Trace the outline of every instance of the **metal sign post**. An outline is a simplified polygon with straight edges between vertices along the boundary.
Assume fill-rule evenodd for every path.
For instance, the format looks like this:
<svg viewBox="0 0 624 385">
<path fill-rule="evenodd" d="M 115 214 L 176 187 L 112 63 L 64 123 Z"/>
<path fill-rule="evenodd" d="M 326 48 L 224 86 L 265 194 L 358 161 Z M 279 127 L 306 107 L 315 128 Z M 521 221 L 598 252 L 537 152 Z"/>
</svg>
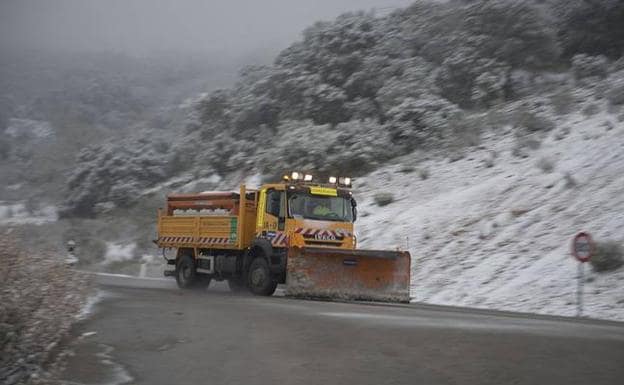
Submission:
<svg viewBox="0 0 624 385">
<path fill-rule="evenodd" d="M 578 264 L 577 287 L 577 317 L 582 317 L 583 309 L 583 293 L 584 271 L 584 262 L 583 264 L 582 262 Z"/>
<path fill-rule="evenodd" d="M 573 238 L 572 245 L 572 255 L 579 261 L 577 279 L 577 317 L 582 317 L 583 311 L 583 296 L 584 274 L 584 263 L 588 262 L 590 259 L 594 250 L 594 243 L 589 233 L 584 232 L 580 232 Z"/>
</svg>

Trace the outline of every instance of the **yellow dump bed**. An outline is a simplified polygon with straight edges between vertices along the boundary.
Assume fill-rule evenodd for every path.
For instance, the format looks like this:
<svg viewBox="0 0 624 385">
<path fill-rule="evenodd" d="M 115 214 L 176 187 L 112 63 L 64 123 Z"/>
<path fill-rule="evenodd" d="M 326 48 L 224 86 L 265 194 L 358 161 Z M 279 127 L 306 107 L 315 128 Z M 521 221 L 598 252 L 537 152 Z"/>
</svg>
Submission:
<svg viewBox="0 0 624 385">
<path fill-rule="evenodd" d="M 256 206 L 255 191 L 245 191 L 244 185 L 239 193 L 229 192 L 216 192 L 193 194 L 174 194 L 167 197 L 167 211 L 159 210 L 158 219 L 158 237 L 156 242 L 159 247 L 166 248 L 204 248 L 241 249 L 247 247 L 253 238 L 256 212 Z"/>
</svg>

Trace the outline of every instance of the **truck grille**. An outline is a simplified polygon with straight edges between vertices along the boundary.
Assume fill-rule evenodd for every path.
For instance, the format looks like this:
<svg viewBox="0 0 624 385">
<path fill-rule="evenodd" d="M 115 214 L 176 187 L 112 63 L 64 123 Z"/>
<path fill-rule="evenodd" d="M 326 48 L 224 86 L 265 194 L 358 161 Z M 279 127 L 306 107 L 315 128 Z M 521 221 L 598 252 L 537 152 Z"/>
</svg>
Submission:
<svg viewBox="0 0 624 385">
<path fill-rule="evenodd" d="M 310 240 L 306 239 L 305 241 L 305 245 L 310 246 L 327 246 L 340 247 L 342 243 L 342 240 L 331 241 L 329 240 Z"/>
</svg>

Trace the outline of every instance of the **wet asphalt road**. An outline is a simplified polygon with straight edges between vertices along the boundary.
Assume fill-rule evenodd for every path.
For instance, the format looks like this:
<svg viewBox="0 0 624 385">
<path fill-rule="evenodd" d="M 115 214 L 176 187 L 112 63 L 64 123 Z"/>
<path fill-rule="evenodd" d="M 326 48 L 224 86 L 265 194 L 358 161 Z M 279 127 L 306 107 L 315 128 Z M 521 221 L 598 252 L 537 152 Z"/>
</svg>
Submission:
<svg viewBox="0 0 624 385">
<path fill-rule="evenodd" d="M 167 281 L 132 281 L 114 277 L 102 279 L 104 298 L 96 307 L 93 315 L 76 328 L 75 335 L 91 333 L 76 339 L 72 346 L 75 353 L 69 360 L 64 379 L 73 383 L 194 384 L 531 384 L 624 384 L 624 323 L 565 320 L 561 318 L 520 316 L 511 314 L 425 306 L 395 306 L 307 301 L 276 297 L 264 298 L 232 295 L 221 286 L 202 292 L 180 291 Z"/>
</svg>

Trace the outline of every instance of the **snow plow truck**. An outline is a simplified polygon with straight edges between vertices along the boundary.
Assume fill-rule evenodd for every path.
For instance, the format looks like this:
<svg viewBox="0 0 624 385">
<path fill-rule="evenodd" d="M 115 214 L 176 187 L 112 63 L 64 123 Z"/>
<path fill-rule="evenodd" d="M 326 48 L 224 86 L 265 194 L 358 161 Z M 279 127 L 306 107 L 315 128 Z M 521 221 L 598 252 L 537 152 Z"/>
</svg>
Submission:
<svg viewBox="0 0 624 385">
<path fill-rule="evenodd" d="M 358 249 L 353 224 L 357 218 L 357 205 L 352 193 L 350 178 L 329 177 L 327 183 L 315 183 L 311 175 L 294 172 L 278 183 L 266 184 L 257 189 L 249 189 L 243 184 L 238 192 L 206 192 L 194 194 L 168 194 L 166 208 L 158 210 L 158 236 L 155 242 L 163 251 L 167 264 L 175 267 L 165 271 L 165 276 L 174 276 L 179 287 L 184 289 L 208 286 L 212 280 L 226 280 L 232 291 L 250 291 L 255 295 L 269 296 L 274 293 L 278 284 L 285 284 L 286 296 L 321 299 L 408 302 L 410 282 L 410 256 L 407 251 L 375 250 Z M 165 250 L 174 250 L 168 258 Z"/>
</svg>

